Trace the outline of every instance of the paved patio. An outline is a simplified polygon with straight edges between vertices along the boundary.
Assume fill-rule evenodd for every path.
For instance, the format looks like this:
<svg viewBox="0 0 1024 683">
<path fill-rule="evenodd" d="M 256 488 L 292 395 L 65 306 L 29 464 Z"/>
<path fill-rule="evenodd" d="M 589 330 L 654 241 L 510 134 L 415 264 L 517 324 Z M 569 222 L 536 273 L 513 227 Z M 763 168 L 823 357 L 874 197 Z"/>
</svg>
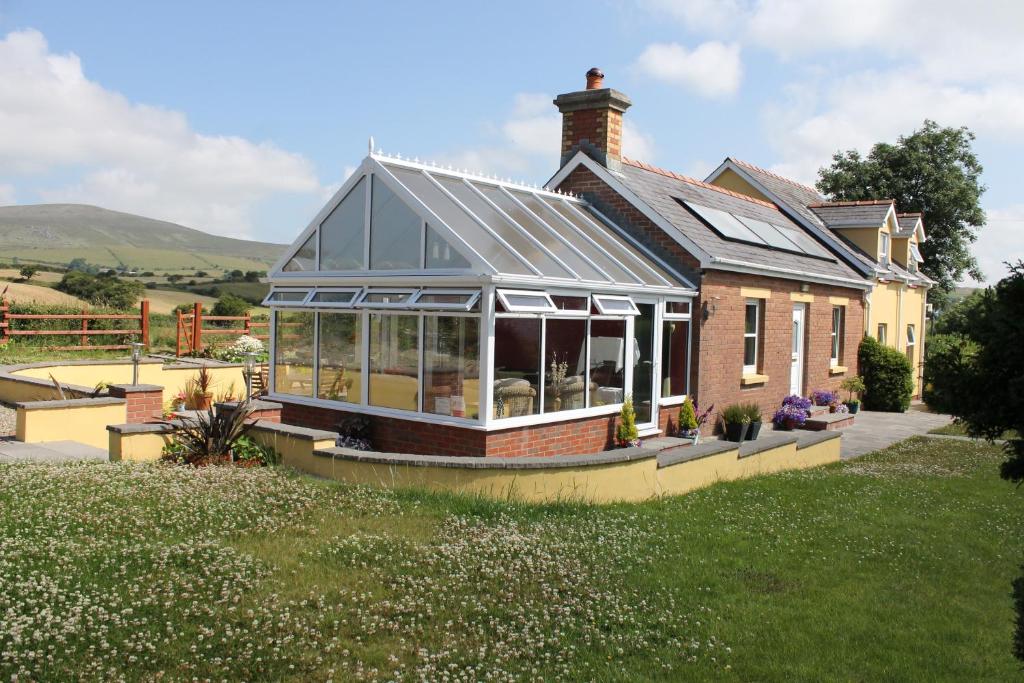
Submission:
<svg viewBox="0 0 1024 683">
<path fill-rule="evenodd" d="M 73 441 L 58 441 L 38 443 L 24 443 L 6 439 L 0 439 L 0 463 L 26 462 L 31 463 L 58 463 L 91 461 L 102 462 L 108 460 L 108 454 L 105 450 Z"/>
<path fill-rule="evenodd" d="M 915 405 L 907 413 L 893 413 L 862 411 L 858 413 L 852 426 L 841 430 L 842 436 L 841 459 L 851 459 L 887 447 L 896 442 L 915 436 L 925 434 L 930 430 L 950 423 L 952 418 L 947 415 L 926 412 Z"/>
</svg>

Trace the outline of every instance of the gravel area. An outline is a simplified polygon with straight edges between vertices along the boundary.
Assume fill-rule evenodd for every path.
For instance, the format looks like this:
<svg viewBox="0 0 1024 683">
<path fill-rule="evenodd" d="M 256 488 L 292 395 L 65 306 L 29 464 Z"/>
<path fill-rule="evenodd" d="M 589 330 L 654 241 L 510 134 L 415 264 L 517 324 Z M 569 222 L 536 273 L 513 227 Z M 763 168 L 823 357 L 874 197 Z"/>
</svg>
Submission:
<svg viewBox="0 0 1024 683">
<path fill-rule="evenodd" d="M 15 410 L 0 402 L 0 437 L 14 434 L 15 430 L 15 426 L 16 414 Z"/>
</svg>

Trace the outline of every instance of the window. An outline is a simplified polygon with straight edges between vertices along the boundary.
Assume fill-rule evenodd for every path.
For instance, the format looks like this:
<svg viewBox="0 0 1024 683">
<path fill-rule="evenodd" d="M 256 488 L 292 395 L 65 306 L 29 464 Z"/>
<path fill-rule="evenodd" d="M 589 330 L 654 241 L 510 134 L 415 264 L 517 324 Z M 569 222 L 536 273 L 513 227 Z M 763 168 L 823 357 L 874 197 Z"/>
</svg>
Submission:
<svg viewBox="0 0 1024 683">
<path fill-rule="evenodd" d="M 318 288 L 309 300 L 309 304 L 314 305 L 320 308 L 350 308 L 354 303 L 358 294 L 360 293 L 361 289 L 320 289 Z"/>
<path fill-rule="evenodd" d="M 588 315 L 590 307 L 589 297 L 585 296 L 573 296 L 551 295 L 552 301 L 560 313 L 585 316 Z"/>
<path fill-rule="evenodd" d="M 277 393 L 309 397 L 313 397 L 314 321 L 314 313 L 301 311 L 278 311 L 275 316 L 275 343 L 274 388 Z"/>
<path fill-rule="evenodd" d="M 418 410 L 419 383 L 419 316 L 381 313 L 372 313 L 369 317 L 370 332 L 369 339 L 369 405 L 413 411 Z"/>
<path fill-rule="evenodd" d="M 623 296 L 599 295 L 594 295 L 593 300 L 594 306 L 600 314 L 607 315 L 639 315 L 639 311 L 634 302 L 629 297 Z"/>
<path fill-rule="evenodd" d="M 665 306 L 664 315 L 668 317 L 683 316 L 689 316 L 691 311 L 691 301 L 666 301 Z"/>
<path fill-rule="evenodd" d="M 310 289 L 276 289 L 271 291 L 263 301 L 263 305 L 270 306 L 294 306 L 301 305 L 309 295 Z"/>
<path fill-rule="evenodd" d="M 842 349 L 844 333 L 844 308 L 838 305 L 833 307 L 832 316 L 831 341 L 831 347 L 830 366 L 833 367 L 840 365 L 840 360 Z"/>
<path fill-rule="evenodd" d="M 589 345 L 590 387 L 591 393 L 590 406 L 597 406 L 618 404 L 623 402 L 625 382 L 625 353 L 626 319 L 597 319 L 590 321 Z"/>
<path fill-rule="evenodd" d="M 744 331 L 743 375 L 757 374 L 758 368 L 759 336 L 760 322 L 760 311 L 761 307 L 760 300 L 748 299 L 745 306 Z"/>
<path fill-rule="evenodd" d="M 887 323 L 879 323 L 877 327 L 877 339 L 880 344 L 885 345 L 887 344 Z"/>
<path fill-rule="evenodd" d="M 374 175 L 372 187 L 370 249 L 370 268 L 388 270 L 419 269 L 421 265 L 421 236 L 423 221 L 403 201 L 396 196 L 378 176 Z"/>
<path fill-rule="evenodd" d="M 883 264 L 888 264 L 890 261 L 890 237 L 888 233 L 881 232 L 880 235 L 880 244 L 881 244 L 879 256 L 879 262 Z"/>
<path fill-rule="evenodd" d="M 426 230 L 425 255 L 425 267 L 429 269 L 469 269 L 471 265 L 466 258 L 453 247 L 427 223 Z"/>
<path fill-rule="evenodd" d="M 912 366 L 915 364 L 916 330 L 914 324 L 907 324 L 907 334 L 906 355 Z"/>
<path fill-rule="evenodd" d="M 493 404 L 493 417 L 498 418 L 522 416 L 539 413 L 539 395 L 541 371 L 541 320 L 537 318 L 500 318 L 495 319 L 494 344 Z"/>
<path fill-rule="evenodd" d="M 545 376 L 545 385 L 543 413 L 567 410 L 585 408 L 589 391 L 586 368 L 587 320 L 575 318 L 548 318 L 545 322 L 546 327 L 545 338 L 546 361 L 544 366 Z"/>
<path fill-rule="evenodd" d="M 552 312 L 556 310 L 555 306 L 548 294 L 544 292 L 517 290 L 508 290 L 498 289 L 496 293 L 499 301 L 507 312 Z"/>
<path fill-rule="evenodd" d="M 468 311 L 472 309 L 480 298 L 480 290 L 459 290 L 425 289 L 418 292 L 412 297 L 411 306 L 424 309 L 446 309 Z"/>
<path fill-rule="evenodd" d="M 476 317 L 430 316 L 424 316 L 424 360 L 423 365 L 424 399 L 423 412 L 441 415 L 479 419 L 479 339 L 480 319 Z"/>
<path fill-rule="evenodd" d="M 411 300 L 416 290 L 371 290 L 365 291 L 357 301 L 356 306 L 363 307 L 386 308 L 408 308 Z"/>
<path fill-rule="evenodd" d="M 358 313 L 319 313 L 318 318 L 319 362 L 317 388 L 317 397 L 321 399 L 354 403 L 362 403 L 362 315 Z"/>
<path fill-rule="evenodd" d="M 317 234 L 315 231 L 295 253 L 285 265 L 282 270 L 286 272 L 297 272 L 314 271 L 316 266 L 316 240 Z"/>
<path fill-rule="evenodd" d="M 681 396 L 687 393 L 688 355 L 689 332 L 690 326 L 690 321 L 665 319 L 662 324 L 662 387 L 661 394 L 662 398 Z"/>
<path fill-rule="evenodd" d="M 320 270 L 329 271 L 357 270 L 364 268 L 365 204 L 365 195 L 366 181 L 364 176 L 320 225 Z"/>
</svg>

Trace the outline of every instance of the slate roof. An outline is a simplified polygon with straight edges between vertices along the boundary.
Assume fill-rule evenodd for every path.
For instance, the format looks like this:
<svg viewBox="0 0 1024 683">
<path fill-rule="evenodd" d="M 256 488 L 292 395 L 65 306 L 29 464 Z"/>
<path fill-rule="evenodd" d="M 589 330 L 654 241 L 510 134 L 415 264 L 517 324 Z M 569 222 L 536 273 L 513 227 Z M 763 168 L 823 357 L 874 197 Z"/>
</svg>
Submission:
<svg viewBox="0 0 1024 683">
<path fill-rule="evenodd" d="M 912 237 L 920 220 L 921 222 L 922 213 L 901 213 L 897 215 L 899 229 L 895 236 L 899 238 L 907 238 Z"/>
<path fill-rule="evenodd" d="M 640 162 L 623 158 L 621 168 L 621 177 L 626 186 L 686 237 L 713 258 L 724 258 L 747 262 L 751 265 L 790 269 L 810 274 L 851 279 L 862 279 L 858 273 L 833 255 L 832 260 L 828 260 L 725 239 L 712 230 L 680 204 L 677 199 L 725 211 L 741 217 L 752 218 L 796 230 L 814 239 L 803 227 L 793 221 L 773 204 L 759 200 Z"/>
<path fill-rule="evenodd" d="M 893 205 L 893 200 L 878 200 L 876 201 L 854 202 L 833 202 L 812 204 L 808 206 L 829 228 L 869 227 L 881 226 Z"/>
</svg>

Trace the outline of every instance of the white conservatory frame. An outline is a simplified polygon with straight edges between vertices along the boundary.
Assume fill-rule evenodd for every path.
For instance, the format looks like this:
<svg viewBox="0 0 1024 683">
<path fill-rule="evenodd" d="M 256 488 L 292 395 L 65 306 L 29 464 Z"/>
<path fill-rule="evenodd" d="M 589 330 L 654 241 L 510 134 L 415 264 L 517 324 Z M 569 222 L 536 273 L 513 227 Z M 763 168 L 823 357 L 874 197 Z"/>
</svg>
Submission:
<svg viewBox="0 0 1024 683">
<path fill-rule="evenodd" d="M 637 303 L 654 304 L 653 339 L 652 420 L 638 427 L 652 431 L 658 426 L 659 408 L 681 403 L 687 395 L 660 398 L 663 381 L 661 364 L 663 321 L 674 320 L 688 321 L 686 373 L 687 394 L 692 366 L 693 301 L 696 291 L 693 284 L 582 199 L 550 191 L 371 153 L 320 211 L 270 271 L 267 280 L 273 287 L 264 304 L 271 307 L 269 399 L 302 405 L 487 431 L 618 414 L 621 403 L 544 413 L 546 319 L 586 320 L 588 341 L 591 320 L 614 319 L 625 321 L 623 396 L 633 393 L 634 331 Z M 480 320 L 478 420 L 424 412 L 425 320 L 427 316 L 473 317 Z M 370 368 L 369 355 L 370 315 L 377 313 L 418 316 L 417 412 L 369 405 Z M 493 413 L 495 322 L 498 317 L 540 318 L 540 373 L 536 390 L 537 414 L 496 418 Z M 366 180 L 363 243 L 364 269 L 345 271 L 284 271 L 284 267 L 312 236 L 315 247 L 314 266 L 320 263 L 319 226 L 364 176 Z M 420 268 L 410 270 L 369 270 L 372 187 L 376 178 L 420 218 Z M 361 316 L 361 403 L 316 398 L 321 361 L 319 313 L 346 313 Z M 277 312 L 313 312 L 312 397 L 276 392 Z M 522 273 L 501 272 L 391 171 L 420 173 L 507 251 Z M 437 178 L 465 183 L 508 223 L 516 237 L 546 255 L 568 275 L 557 276 L 542 270 L 443 187 Z M 518 292 L 543 295 L 550 304 L 552 296 L 586 296 L 593 307 L 590 312 L 552 308 L 513 312 L 503 294 Z M 455 269 L 426 268 L 426 236 L 427 224 L 466 259 L 471 267 Z M 513 204 L 520 213 L 548 232 L 538 239 L 478 189 L 484 184 Z M 350 303 L 313 303 L 318 291 L 355 291 Z M 268 301 L 276 290 L 309 290 L 303 302 L 282 304 Z M 363 302 L 374 292 L 410 292 L 407 301 L 386 304 Z M 418 303 L 427 294 L 470 295 L 466 304 Z M 597 301 L 629 300 L 632 311 L 606 314 Z M 567 264 L 571 258 L 606 277 L 605 281 L 585 278 Z M 689 301 L 689 314 L 666 313 L 667 301 Z M 617 281 L 601 263 L 612 262 L 633 281 Z M 537 199 L 551 213 L 542 215 L 528 207 L 524 200 Z M 590 378 L 589 340 L 584 346 L 587 383 Z M 551 208 L 556 201 L 572 220 Z M 496 311 L 499 300 L 507 310 Z"/>
</svg>

